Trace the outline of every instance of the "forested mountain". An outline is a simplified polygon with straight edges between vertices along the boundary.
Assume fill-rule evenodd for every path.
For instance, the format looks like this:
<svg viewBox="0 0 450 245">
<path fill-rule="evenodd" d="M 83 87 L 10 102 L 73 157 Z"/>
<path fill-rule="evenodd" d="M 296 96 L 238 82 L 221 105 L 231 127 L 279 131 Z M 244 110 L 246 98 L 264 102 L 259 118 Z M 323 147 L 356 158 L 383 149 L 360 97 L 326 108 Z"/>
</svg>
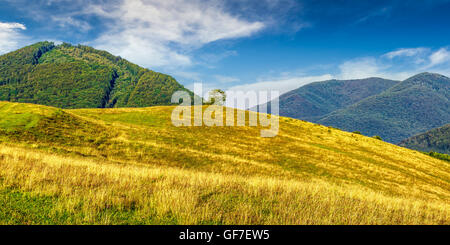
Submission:
<svg viewBox="0 0 450 245">
<path fill-rule="evenodd" d="M 446 154 L 450 154 L 450 124 L 445 125 L 445 126 L 433 129 L 424 133 L 411 137 L 401 142 L 400 145 L 401 146 L 421 151 L 428 152 L 432 151 Z"/>
<path fill-rule="evenodd" d="M 304 86 L 280 96 L 280 115 L 283 116 L 314 122 L 320 119 L 325 115 L 348 106 L 368 97 L 378 94 L 393 86 L 399 82 L 395 81 L 378 78 L 366 78 L 368 79 L 348 80 L 332 80 L 312 83 Z"/>
<path fill-rule="evenodd" d="M 188 91 L 173 78 L 167 75 L 146 69 L 103 51 L 97 50 L 87 46 L 64 44 L 56 46 L 49 42 L 40 42 L 13 52 L 0 56 L 0 100 L 48 105 L 63 108 L 96 108 L 119 107 L 142 107 L 158 105 L 169 105 L 172 95 L 175 91 L 182 90 Z"/>
<path fill-rule="evenodd" d="M 343 109 L 334 112 L 319 120 L 318 123 L 339 128 L 348 131 L 359 131 L 366 135 L 379 135 L 384 139 L 393 143 L 398 143 L 402 140 L 422 132 L 438 127 L 442 126 L 450 122 L 450 78 L 441 75 L 430 73 L 421 73 L 406 80 L 379 94 L 368 98 Z"/>
<path fill-rule="evenodd" d="M 378 78 L 372 78 L 346 81 L 332 80 L 312 83 L 289 92 L 280 96 L 279 100 L 280 108 L 280 115 L 304 120 L 338 128 L 351 132 L 358 131 L 365 135 L 370 136 L 378 135 L 388 142 L 395 143 L 422 132 L 450 123 L 450 79 L 442 75 L 430 73 L 422 73 L 400 82 Z M 270 104 L 266 104 L 270 113 Z"/>
</svg>

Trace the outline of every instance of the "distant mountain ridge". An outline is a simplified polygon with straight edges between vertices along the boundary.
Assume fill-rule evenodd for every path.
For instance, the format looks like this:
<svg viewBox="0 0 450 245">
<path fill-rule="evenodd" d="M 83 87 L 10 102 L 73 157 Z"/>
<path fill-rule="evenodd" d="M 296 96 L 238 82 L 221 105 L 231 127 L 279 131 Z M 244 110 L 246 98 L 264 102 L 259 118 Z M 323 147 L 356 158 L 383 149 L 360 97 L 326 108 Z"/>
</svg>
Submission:
<svg viewBox="0 0 450 245">
<path fill-rule="evenodd" d="M 424 133 L 414 136 L 402 141 L 399 145 L 408 148 L 425 152 L 430 152 L 430 151 L 447 154 L 450 154 L 450 124 L 445 125 L 445 126 L 433 129 Z"/>
<path fill-rule="evenodd" d="M 7 54 L 0 56 L 0 100 L 16 102 L 23 102 L 53 106 L 63 108 L 101 108 L 124 107 L 144 107 L 158 105 L 170 105 L 171 96 L 175 91 L 183 90 L 193 94 L 170 76 L 143 68 L 119 57 L 114 56 L 105 51 L 101 51 L 90 47 L 81 45 L 75 46 L 66 43 L 56 46 L 50 42 L 40 42 Z"/>
<path fill-rule="evenodd" d="M 378 94 L 399 83 L 398 81 L 389 80 L 380 78 L 369 78 L 365 79 L 345 80 L 332 80 L 312 83 L 301 87 L 280 96 L 280 115 L 300 119 L 307 121 L 315 122 L 319 120 L 324 116 L 332 112 L 346 107 L 370 96 Z"/>
<path fill-rule="evenodd" d="M 365 99 L 344 109 L 336 111 L 319 120 L 318 123 L 335 127 L 348 131 L 359 131 L 366 135 L 379 135 L 388 142 L 397 143 L 407 138 L 430 129 L 442 126 L 450 122 L 450 78 L 438 74 L 428 73 L 421 73 L 406 80 L 379 94 Z"/>
<path fill-rule="evenodd" d="M 334 80 L 312 83 L 289 92 L 280 96 L 279 100 L 280 108 L 280 115 L 308 121 L 338 128 L 351 132 L 358 131 L 365 135 L 371 136 L 378 135 L 388 142 L 397 143 L 416 134 L 450 123 L 450 79 L 442 75 L 430 73 L 421 73 L 402 82 L 377 78 L 339 81 Z M 270 104 L 267 104 L 270 110 Z"/>
</svg>

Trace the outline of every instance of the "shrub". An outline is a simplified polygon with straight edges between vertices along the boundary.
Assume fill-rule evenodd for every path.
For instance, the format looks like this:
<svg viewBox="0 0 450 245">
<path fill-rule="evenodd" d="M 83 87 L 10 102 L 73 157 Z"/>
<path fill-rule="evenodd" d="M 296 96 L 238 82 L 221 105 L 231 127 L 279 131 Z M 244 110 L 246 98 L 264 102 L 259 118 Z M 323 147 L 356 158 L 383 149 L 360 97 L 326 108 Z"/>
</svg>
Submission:
<svg viewBox="0 0 450 245">
<path fill-rule="evenodd" d="M 432 157 L 442 160 L 449 161 L 450 163 L 450 155 L 446 154 L 439 153 L 431 151 L 428 153 L 424 153 Z"/>
<path fill-rule="evenodd" d="M 372 137 L 372 138 L 380 140 L 383 140 L 380 136 L 376 135 Z"/>
</svg>

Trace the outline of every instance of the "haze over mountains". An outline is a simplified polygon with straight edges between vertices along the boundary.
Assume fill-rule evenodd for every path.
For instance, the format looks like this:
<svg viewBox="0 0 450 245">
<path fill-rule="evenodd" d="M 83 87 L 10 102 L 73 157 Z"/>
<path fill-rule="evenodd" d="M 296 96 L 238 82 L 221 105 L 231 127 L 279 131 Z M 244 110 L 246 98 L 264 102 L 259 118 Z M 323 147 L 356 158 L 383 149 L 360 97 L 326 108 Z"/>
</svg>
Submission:
<svg viewBox="0 0 450 245">
<path fill-rule="evenodd" d="M 450 79 L 442 75 L 429 73 L 422 73 L 401 82 L 375 78 L 341 81 L 334 80 L 309 84 L 280 96 L 280 115 L 300 119 L 338 128 L 348 131 L 358 131 L 368 136 L 378 135 L 388 142 L 397 143 L 409 137 L 446 124 L 450 122 Z"/>
<path fill-rule="evenodd" d="M 104 51 L 97 50 L 87 46 L 64 44 L 56 46 L 49 42 L 41 42 L 15 51 L 0 57 L 0 101 L 25 102 L 53 106 L 63 108 L 96 108 L 129 107 L 141 107 L 157 105 L 168 105 L 174 92 L 180 90 L 187 90 L 170 76 L 142 68 L 123 59 L 112 55 Z"/>
</svg>

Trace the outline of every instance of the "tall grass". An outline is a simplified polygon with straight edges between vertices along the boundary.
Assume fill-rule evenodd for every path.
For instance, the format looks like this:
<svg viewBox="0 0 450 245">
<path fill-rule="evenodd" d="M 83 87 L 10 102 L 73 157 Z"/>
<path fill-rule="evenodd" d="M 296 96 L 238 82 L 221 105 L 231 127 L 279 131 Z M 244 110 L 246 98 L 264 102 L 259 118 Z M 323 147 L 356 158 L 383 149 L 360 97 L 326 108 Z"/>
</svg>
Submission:
<svg viewBox="0 0 450 245">
<path fill-rule="evenodd" d="M 448 162 L 364 136 L 287 118 L 280 118 L 279 136 L 272 138 L 260 138 L 260 127 L 174 127 L 169 119 L 173 107 L 161 107 L 126 109 L 105 109 L 61 110 L 40 106 L 0 102 L 0 114 L 6 119 L 0 122 L 0 223 L 7 224 L 450 224 L 450 166 Z"/>
<path fill-rule="evenodd" d="M 138 164 L 123 164 L 62 156 L 3 145 L 0 149 L 1 189 L 14 189 L 20 193 L 28 193 L 34 196 L 51 198 L 53 204 L 45 219 L 48 224 L 450 224 L 450 203 L 435 201 L 430 202 L 412 198 L 391 197 L 360 187 L 332 184 L 322 181 L 300 181 L 261 177 L 246 178 L 236 175 L 215 174 L 175 168 L 157 167 Z M 27 212 L 33 212 L 31 207 L 22 213 L 22 221 L 26 220 Z M 8 219 L 0 222 L 8 225 Z"/>
</svg>

